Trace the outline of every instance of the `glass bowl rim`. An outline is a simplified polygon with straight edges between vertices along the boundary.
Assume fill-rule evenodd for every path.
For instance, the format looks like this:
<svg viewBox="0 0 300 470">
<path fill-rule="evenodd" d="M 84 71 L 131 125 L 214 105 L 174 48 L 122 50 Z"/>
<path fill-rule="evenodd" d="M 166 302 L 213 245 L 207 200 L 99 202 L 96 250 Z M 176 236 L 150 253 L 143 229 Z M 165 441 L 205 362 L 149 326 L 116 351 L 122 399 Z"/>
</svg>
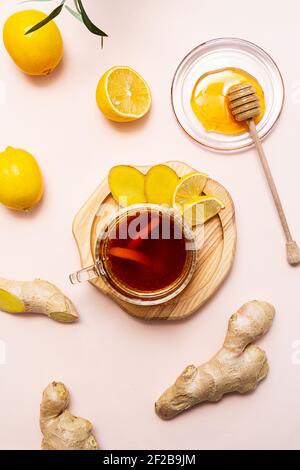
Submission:
<svg viewBox="0 0 300 470">
<path fill-rule="evenodd" d="M 268 58 L 273 64 L 278 73 L 282 88 L 282 102 L 277 116 L 273 124 L 260 138 L 262 140 L 272 132 L 276 125 L 281 115 L 285 101 L 285 87 L 282 74 L 274 59 L 260 46 L 251 41 L 242 38 L 227 36 L 223 36 L 204 41 L 191 49 L 181 60 L 175 70 L 172 81 L 171 88 L 171 105 L 177 122 L 185 133 L 187 134 L 189 138 L 204 148 L 212 152 L 217 152 L 225 154 L 236 153 L 252 148 L 254 146 L 254 142 L 250 142 L 240 147 L 232 149 L 219 148 L 201 142 L 193 136 L 185 129 L 177 115 L 174 104 L 174 86 L 179 70 L 188 57 L 194 53 L 198 49 L 206 45 L 208 45 L 222 41 L 229 41 L 245 43 L 258 49 L 268 57 Z"/>
</svg>

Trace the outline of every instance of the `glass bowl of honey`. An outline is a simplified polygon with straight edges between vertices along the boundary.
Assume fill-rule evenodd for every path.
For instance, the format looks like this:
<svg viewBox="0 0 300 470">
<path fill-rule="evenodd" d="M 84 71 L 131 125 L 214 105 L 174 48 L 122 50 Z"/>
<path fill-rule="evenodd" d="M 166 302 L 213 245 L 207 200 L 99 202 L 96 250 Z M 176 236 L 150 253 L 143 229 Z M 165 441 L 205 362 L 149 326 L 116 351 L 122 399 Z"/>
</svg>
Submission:
<svg viewBox="0 0 300 470">
<path fill-rule="evenodd" d="M 237 123 L 232 116 L 226 103 L 226 95 L 230 87 L 237 84 L 250 83 L 254 86 L 258 95 L 262 112 L 256 120 L 256 126 L 261 140 L 269 133 L 279 118 L 284 103 L 284 85 L 279 69 L 271 57 L 260 47 L 246 40 L 234 38 L 221 38 L 208 41 L 193 49 L 180 63 L 175 73 L 171 89 L 173 110 L 179 123 L 187 134 L 206 148 L 223 152 L 233 152 L 254 145 L 245 123 Z"/>
<path fill-rule="evenodd" d="M 101 277 L 108 287 L 111 294 L 127 302 L 139 305 L 155 305 L 166 302 L 179 294 L 189 283 L 195 270 L 196 262 L 196 244 L 193 231 L 177 211 L 163 206 L 152 204 L 139 204 L 122 209 L 113 216 L 98 236 L 94 256 L 94 264 L 71 275 L 70 279 L 73 284 Z"/>
</svg>

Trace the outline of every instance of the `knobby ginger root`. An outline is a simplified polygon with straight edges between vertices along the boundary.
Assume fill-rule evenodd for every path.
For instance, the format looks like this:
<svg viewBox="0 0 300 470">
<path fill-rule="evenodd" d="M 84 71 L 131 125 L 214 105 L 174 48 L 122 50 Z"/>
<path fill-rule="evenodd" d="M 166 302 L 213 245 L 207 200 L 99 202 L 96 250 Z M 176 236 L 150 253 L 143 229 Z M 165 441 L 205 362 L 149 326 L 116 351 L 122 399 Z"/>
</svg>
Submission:
<svg viewBox="0 0 300 470">
<path fill-rule="evenodd" d="M 43 438 L 41 446 L 43 450 L 96 450 L 100 448 L 92 432 L 93 425 L 88 420 L 78 417 L 73 416 L 67 409 L 69 402 L 69 391 L 63 383 L 59 382 L 51 382 L 44 391 L 40 408 L 40 426 L 43 436 Z"/>
<path fill-rule="evenodd" d="M 181 412 L 205 401 L 218 401 L 227 393 L 234 392 L 245 393 L 255 389 L 259 382 L 266 377 L 268 370 L 267 358 L 264 351 L 252 343 L 267 332 L 271 326 L 275 313 L 274 307 L 266 302 L 254 301 L 245 304 L 229 319 L 228 330 L 223 346 L 211 360 L 198 367 L 191 365 L 187 367 L 172 386 L 164 392 L 155 405 L 157 414 L 163 419 L 171 419 Z"/>
<path fill-rule="evenodd" d="M 44 314 L 54 320 L 67 323 L 76 321 L 79 318 L 75 307 L 69 298 L 64 295 L 56 286 L 46 281 L 38 279 L 31 282 L 23 282 L 4 279 L 0 277 L 0 310 L 10 313 L 21 313 L 26 312 Z"/>
</svg>

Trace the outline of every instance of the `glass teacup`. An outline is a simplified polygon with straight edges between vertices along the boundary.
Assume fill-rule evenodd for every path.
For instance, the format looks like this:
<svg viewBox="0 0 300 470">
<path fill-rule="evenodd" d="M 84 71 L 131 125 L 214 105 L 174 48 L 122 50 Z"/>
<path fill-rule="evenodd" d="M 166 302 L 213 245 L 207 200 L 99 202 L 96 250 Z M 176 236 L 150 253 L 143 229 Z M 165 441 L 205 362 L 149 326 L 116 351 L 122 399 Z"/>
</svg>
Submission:
<svg viewBox="0 0 300 470">
<path fill-rule="evenodd" d="M 74 284 L 101 277 L 109 288 L 112 294 L 125 301 L 140 305 L 156 305 L 167 301 L 175 297 L 188 285 L 194 273 L 196 261 L 196 245 L 192 229 L 183 220 L 180 214 L 176 211 L 167 207 L 151 204 L 139 204 L 122 209 L 114 216 L 98 236 L 94 256 L 95 264 L 71 275 L 70 280 Z"/>
</svg>

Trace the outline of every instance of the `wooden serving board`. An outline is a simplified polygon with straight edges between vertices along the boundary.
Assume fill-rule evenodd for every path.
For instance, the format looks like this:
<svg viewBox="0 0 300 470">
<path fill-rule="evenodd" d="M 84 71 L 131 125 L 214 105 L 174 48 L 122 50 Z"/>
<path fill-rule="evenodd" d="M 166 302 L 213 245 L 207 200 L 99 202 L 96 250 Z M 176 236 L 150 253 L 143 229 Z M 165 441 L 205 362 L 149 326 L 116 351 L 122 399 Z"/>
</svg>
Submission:
<svg viewBox="0 0 300 470">
<path fill-rule="evenodd" d="M 125 302 L 117 298 L 101 278 L 89 281 L 96 287 L 104 293 L 108 295 L 124 310 L 133 316 L 148 320 L 156 319 L 173 320 L 181 319 L 189 316 L 199 309 L 202 304 L 214 294 L 228 273 L 234 261 L 236 242 L 236 231 L 234 205 L 229 193 L 221 184 L 209 178 L 203 192 L 208 195 L 215 195 L 224 202 L 225 208 L 220 211 L 219 215 L 207 222 L 197 235 L 203 237 L 203 246 L 197 253 L 197 266 L 193 277 L 190 283 L 178 296 L 166 303 L 154 306 L 139 306 Z M 94 264 L 95 246 L 98 234 L 105 226 L 112 213 L 117 212 L 118 206 L 111 196 L 107 177 L 100 185 L 78 213 L 73 221 L 73 233 L 79 250 L 82 268 Z M 171 161 L 166 164 L 175 170 L 180 177 L 195 170 L 184 163 L 177 161 Z M 135 166 L 144 173 L 149 170 L 150 166 Z"/>
</svg>

